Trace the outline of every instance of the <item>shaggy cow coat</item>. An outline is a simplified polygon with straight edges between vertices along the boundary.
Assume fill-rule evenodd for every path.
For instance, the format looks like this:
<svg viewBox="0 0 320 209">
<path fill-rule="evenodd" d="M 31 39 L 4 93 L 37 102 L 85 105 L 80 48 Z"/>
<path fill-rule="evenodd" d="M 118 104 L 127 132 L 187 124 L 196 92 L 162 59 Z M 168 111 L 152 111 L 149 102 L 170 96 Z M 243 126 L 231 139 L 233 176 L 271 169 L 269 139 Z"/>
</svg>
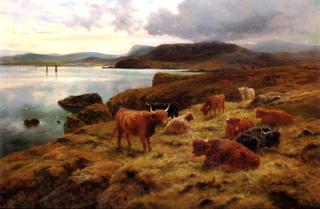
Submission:
<svg viewBox="0 0 320 209">
<path fill-rule="evenodd" d="M 189 121 L 190 121 L 195 118 L 194 117 L 192 113 L 189 112 L 181 116 L 175 118 L 170 121 L 169 122 L 167 125 L 165 129 L 165 133 L 168 134 L 174 134 L 176 135 L 185 133 L 189 131 L 190 127 Z"/>
<path fill-rule="evenodd" d="M 261 119 L 262 124 L 273 126 L 279 126 L 288 125 L 294 123 L 295 120 L 294 120 L 293 116 L 282 110 L 268 109 L 261 108 L 257 108 L 256 111 L 256 117 Z"/>
<path fill-rule="evenodd" d="M 218 139 L 210 140 L 206 142 L 202 139 L 197 139 L 193 141 L 193 152 L 195 156 L 205 155 L 204 167 L 212 166 L 221 166 L 225 170 L 244 170 L 255 169 L 259 167 L 260 163 L 260 157 L 256 154 L 241 144 L 234 141 Z"/>
<path fill-rule="evenodd" d="M 253 127 L 254 127 L 254 122 L 248 119 L 242 119 L 234 117 L 226 121 L 225 132 L 225 136 L 229 139 L 233 139 L 240 134 L 249 129 Z"/>
<path fill-rule="evenodd" d="M 210 117 L 213 110 L 215 116 L 216 112 L 221 113 L 223 113 L 225 109 L 225 96 L 222 94 L 218 95 L 214 95 L 207 97 L 207 98 L 204 103 L 201 109 L 200 109 L 205 117 L 209 113 L 210 113 Z"/>
<path fill-rule="evenodd" d="M 274 146 L 278 146 L 280 143 L 280 132 L 276 130 L 272 130 L 270 127 L 266 126 L 261 126 L 263 127 L 255 127 L 248 130 L 243 133 L 237 137 L 236 141 L 240 143 L 248 148 L 254 152 L 258 152 L 262 149 L 265 148 L 269 148 Z"/>
<path fill-rule="evenodd" d="M 118 148 L 121 148 L 121 141 L 123 133 L 125 133 L 127 138 L 128 146 L 131 147 L 131 143 L 130 139 L 130 135 L 139 136 L 145 152 L 152 150 L 150 142 L 151 137 L 155 132 L 156 125 L 165 124 L 167 120 L 167 112 L 164 110 L 158 110 L 150 112 L 148 111 L 138 111 L 121 108 L 117 113 L 115 118 L 116 122 L 116 126 L 114 130 L 111 139 L 114 136 L 116 131 L 118 132 Z"/>
<path fill-rule="evenodd" d="M 253 88 L 243 87 L 238 88 L 239 91 L 242 99 L 243 100 L 253 100 L 255 97 L 255 92 Z"/>
</svg>

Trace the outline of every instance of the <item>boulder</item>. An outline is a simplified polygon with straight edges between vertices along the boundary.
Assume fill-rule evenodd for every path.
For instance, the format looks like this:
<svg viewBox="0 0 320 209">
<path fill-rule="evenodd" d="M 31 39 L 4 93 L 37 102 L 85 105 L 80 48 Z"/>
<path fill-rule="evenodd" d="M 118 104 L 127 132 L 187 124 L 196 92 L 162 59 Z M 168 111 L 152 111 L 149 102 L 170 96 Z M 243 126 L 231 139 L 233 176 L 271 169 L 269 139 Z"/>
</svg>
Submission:
<svg viewBox="0 0 320 209">
<path fill-rule="evenodd" d="M 92 93 L 90 94 L 86 94 L 75 96 L 70 96 L 64 99 L 58 101 L 58 104 L 63 108 L 68 111 L 73 113 L 77 113 L 86 107 L 96 103 L 103 104 L 103 103 L 102 99 L 100 95 L 96 93 Z"/>
<path fill-rule="evenodd" d="M 67 116 L 66 121 L 64 124 L 64 133 L 70 133 L 76 130 L 81 127 L 85 126 L 86 124 L 75 115 L 74 114 L 72 115 Z"/>
<path fill-rule="evenodd" d="M 103 104 L 94 104 L 92 105 L 87 107 L 80 111 L 79 113 L 68 116 L 64 125 L 64 131 L 65 133 L 69 133 L 74 131 L 81 127 L 102 122 L 106 122 L 112 120 L 113 118 L 107 106 Z"/>
<path fill-rule="evenodd" d="M 113 119 L 108 107 L 106 105 L 102 104 L 95 104 L 85 108 L 77 114 L 77 117 L 81 120 L 86 124 L 94 124 L 96 123 L 109 121 Z"/>
<path fill-rule="evenodd" d="M 24 120 L 24 125 L 29 128 L 29 127 L 38 126 L 40 122 L 39 119 L 35 118 L 28 118 Z"/>
<path fill-rule="evenodd" d="M 257 107 L 265 105 L 269 105 L 275 101 L 282 99 L 280 98 L 282 97 L 278 94 L 274 92 L 269 92 L 271 93 L 263 94 L 259 95 L 254 98 L 250 104 L 251 107 Z"/>
</svg>

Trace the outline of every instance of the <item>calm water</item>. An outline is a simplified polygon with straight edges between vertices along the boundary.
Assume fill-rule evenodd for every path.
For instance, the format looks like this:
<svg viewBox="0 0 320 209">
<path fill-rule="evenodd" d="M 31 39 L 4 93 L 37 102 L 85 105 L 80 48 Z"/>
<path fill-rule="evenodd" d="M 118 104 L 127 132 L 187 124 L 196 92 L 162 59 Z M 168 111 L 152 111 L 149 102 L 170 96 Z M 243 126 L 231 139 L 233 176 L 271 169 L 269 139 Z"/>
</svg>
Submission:
<svg viewBox="0 0 320 209">
<path fill-rule="evenodd" d="M 36 68 L 33 66 L 0 66 L 0 157 L 9 153 L 37 145 L 45 143 L 63 134 L 63 125 L 67 112 L 57 105 L 57 101 L 71 95 L 76 95 L 95 92 L 99 93 L 105 102 L 112 96 L 126 89 L 151 86 L 153 75 L 161 70 L 102 69 L 101 67 L 59 67 L 57 76 L 52 68 L 50 68 L 47 76 L 44 68 Z M 36 117 L 41 121 L 39 127 L 29 128 L 24 127 L 23 120 L 29 117 Z M 168 71 L 166 72 L 181 73 L 177 71 Z M 61 124 L 57 124 L 57 120 L 61 120 Z"/>
</svg>

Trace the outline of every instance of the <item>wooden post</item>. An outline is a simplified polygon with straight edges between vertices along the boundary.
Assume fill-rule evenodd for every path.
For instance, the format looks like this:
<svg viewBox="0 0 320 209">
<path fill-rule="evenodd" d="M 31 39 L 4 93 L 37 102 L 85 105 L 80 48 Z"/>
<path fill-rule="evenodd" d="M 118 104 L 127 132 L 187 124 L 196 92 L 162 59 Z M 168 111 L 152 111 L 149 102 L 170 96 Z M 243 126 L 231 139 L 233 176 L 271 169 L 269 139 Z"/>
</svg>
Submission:
<svg viewBox="0 0 320 209">
<path fill-rule="evenodd" d="M 48 65 L 46 65 L 46 77 L 48 74 Z"/>
</svg>

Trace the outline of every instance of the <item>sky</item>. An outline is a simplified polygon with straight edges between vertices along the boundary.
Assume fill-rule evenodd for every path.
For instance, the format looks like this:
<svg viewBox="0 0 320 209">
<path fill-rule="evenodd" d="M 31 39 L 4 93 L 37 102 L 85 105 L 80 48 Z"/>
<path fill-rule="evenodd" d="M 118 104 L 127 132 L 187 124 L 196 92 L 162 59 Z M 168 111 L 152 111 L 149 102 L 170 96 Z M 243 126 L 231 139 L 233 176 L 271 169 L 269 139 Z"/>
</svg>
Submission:
<svg viewBox="0 0 320 209">
<path fill-rule="evenodd" d="M 240 44 L 252 44 L 270 40 L 278 40 L 309 44 L 320 44 L 320 0 L 45 0 L 0 0 L 0 51 L 47 53 L 57 53 L 62 54 L 85 51 L 98 52 L 113 54 L 124 54 L 134 45 L 157 45 L 165 43 L 192 42 L 212 40 L 230 42 Z"/>
</svg>

